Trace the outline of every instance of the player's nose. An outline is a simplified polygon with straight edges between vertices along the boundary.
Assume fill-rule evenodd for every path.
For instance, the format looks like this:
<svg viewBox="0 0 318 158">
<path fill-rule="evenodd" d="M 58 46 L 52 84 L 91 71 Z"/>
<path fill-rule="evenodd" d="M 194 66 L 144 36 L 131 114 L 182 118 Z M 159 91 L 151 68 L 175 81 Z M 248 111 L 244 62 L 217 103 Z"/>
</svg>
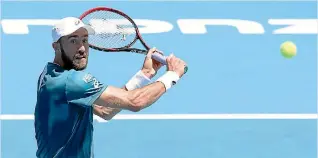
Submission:
<svg viewBox="0 0 318 158">
<path fill-rule="evenodd" d="M 82 54 L 81 55 L 85 53 L 85 49 L 86 50 L 84 46 L 82 46 L 78 49 L 78 53 Z"/>
</svg>

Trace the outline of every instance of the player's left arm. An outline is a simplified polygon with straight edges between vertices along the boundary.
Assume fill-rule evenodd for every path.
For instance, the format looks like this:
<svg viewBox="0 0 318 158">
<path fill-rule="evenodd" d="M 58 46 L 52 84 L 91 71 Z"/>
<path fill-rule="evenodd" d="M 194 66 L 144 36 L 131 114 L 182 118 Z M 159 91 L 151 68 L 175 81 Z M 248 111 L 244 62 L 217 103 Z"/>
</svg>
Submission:
<svg viewBox="0 0 318 158">
<path fill-rule="evenodd" d="M 163 66 L 160 62 L 156 61 L 151 59 L 151 52 L 153 52 L 157 49 L 154 48 L 152 49 L 151 49 L 146 57 L 142 67 L 141 71 L 137 72 L 126 84 L 122 89 L 127 90 L 125 91 L 131 90 L 142 87 L 150 83 L 150 79 L 154 77 L 159 69 Z M 95 103 L 94 108 L 94 114 L 106 120 L 110 120 L 117 114 L 122 110 L 103 106 L 97 105 Z"/>
<path fill-rule="evenodd" d="M 95 104 L 94 104 L 93 108 L 94 114 L 105 120 L 110 120 L 116 115 L 122 111 L 122 109 L 113 108 L 102 106 Z M 121 89 L 127 90 L 127 88 L 125 86 Z"/>
<path fill-rule="evenodd" d="M 105 120 L 110 120 L 116 115 L 120 112 L 121 112 L 121 109 L 112 108 L 108 107 L 101 106 L 96 104 L 94 104 L 93 108 L 94 114 Z"/>
<path fill-rule="evenodd" d="M 158 62 L 156 62 L 151 66 L 149 66 L 153 63 L 147 63 L 146 60 L 142 70 L 138 72 L 127 82 L 125 86 L 124 86 L 121 88 L 127 91 L 142 87 L 150 83 L 150 79 L 154 76 L 158 69 L 163 65 Z M 116 115 L 122 111 L 122 109 L 113 108 L 102 106 L 96 104 L 95 103 L 93 107 L 94 111 L 94 114 L 100 117 L 105 120 L 110 120 Z M 155 68 L 156 69 L 151 71 L 151 70 L 154 66 Z"/>
</svg>

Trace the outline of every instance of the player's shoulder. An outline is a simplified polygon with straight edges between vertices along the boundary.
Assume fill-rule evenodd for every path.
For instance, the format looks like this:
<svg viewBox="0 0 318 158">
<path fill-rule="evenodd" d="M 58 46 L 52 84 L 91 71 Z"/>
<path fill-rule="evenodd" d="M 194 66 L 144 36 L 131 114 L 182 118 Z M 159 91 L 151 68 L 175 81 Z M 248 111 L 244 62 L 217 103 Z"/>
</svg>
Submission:
<svg viewBox="0 0 318 158">
<path fill-rule="evenodd" d="M 87 83 L 92 81 L 95 78 L 91 73 L 84 71 L 69 70 L 68 73 L 67 77 L 69 81 L 70 80 L 74 82 L 83 82 Z"/>
<path fill-rule="evenodd" d="M 84 77 L 84 76 L 91 75 L 89 72 L 81 71 L 77 71 L 72 69 L 68 71 L 68 75 L 67 73 L 69 79 L 80 79 Z"/>
<path fill-rule="evenodd" d="M 97 88 L 103 84 L 94 76 L 94 75 L 89 72 L 83 71 L 70 70 L 68 73 L 67 81 L 68 85 L 72 85 L 72 87 L 75 86 L 79 86 L 85 88 Z"/>
</svg>

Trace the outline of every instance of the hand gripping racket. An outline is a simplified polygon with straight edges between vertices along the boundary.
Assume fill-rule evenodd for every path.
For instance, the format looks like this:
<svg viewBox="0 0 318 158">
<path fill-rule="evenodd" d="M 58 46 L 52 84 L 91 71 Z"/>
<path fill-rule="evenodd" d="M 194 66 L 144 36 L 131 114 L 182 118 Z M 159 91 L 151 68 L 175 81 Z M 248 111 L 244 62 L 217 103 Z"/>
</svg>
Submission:
<svg viewBox="0 0 318 158">
<path fill-rule="evenodd" d="M 102 7 L 97 7 L 89 10 L 83 13 L 80 18 L 84 23 L 93 27 L 95 31 L 95 35 L 90 35 L 89 40 L 89 44 L 90 48 L 101 51 L 108 52 L 126 52 L 137 53 L 146 55 L 150 48 L 145 42 L 142 38 L 138 28 L 134 21 L 130 17 L 124 13 L 118 10 L 112 8 Z M 155 52 L 151 57 L 156 60 L 165 65 L 167 65 L 166 59 L 167 57 L 159 53 Z M 144 47 L 144 49 L 140 49 L 132 46 L 139 40 Z M 186 73 L 189 68 L 185 65 L 184 73 Z"/>
</svg>

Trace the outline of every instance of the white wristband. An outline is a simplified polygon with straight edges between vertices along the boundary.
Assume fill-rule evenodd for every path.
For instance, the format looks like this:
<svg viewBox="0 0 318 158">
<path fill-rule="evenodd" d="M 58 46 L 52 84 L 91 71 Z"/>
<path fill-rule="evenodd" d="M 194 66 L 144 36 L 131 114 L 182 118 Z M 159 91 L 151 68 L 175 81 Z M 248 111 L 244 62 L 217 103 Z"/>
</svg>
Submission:
<svg viewBox="0 0 318 158">
<path fill-rule="evenodd" d="M 150 83 L 151 81 L 148 77 L 143 74 L 141 70 L 139 70 L 128 82 L 125 86 L 126 86 L 127 90 L 132 90 L 138 88 L 140 88 Z"/>
<path fill-rule="evenodd" d="M 157 79 L 157 81 L 158 81 L 162 82 L 165 86 L 166 90 L 170 89 L 173 85 L 177 83 L 179 79 L 180 79 L 178 74 L 176 72 L 172 71 L 167 71 L 164 75 Z"/>
</svg>

